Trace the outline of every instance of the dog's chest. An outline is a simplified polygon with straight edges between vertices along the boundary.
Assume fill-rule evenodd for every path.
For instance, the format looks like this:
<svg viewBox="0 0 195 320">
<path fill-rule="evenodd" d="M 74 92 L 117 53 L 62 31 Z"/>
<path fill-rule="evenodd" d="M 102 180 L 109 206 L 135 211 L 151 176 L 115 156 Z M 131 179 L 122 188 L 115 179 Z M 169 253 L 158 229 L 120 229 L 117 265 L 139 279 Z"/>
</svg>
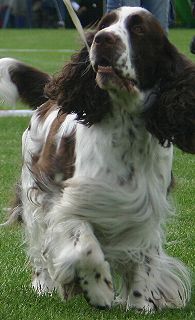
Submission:
<svg viewBox="0 0 195 320">
<path fill-rule="evenodd" d="M 106 120 L 102 123 L 88 128 L 78 124 L 76 136 L 76 153 L 75 172 L 74 176 L 77 177 L 81 176 L 84 177 L 93 178 L 117 185 L 124 186 L 129 185 L 139 169 L 141 165 L 142 159 L 148 151 L 148 136 L 138 120 L 128 117 L 123 114 L 119 114 L 117 118 L 111 118 Z"/>
</svg>

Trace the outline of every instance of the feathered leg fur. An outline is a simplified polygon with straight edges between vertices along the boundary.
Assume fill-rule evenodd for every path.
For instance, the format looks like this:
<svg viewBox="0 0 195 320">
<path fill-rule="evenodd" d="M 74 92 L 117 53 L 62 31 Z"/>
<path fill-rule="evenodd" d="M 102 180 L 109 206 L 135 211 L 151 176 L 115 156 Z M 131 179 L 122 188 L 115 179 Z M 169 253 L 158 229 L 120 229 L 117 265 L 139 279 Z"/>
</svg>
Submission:
<svg viewBox="0 0 195 320">
<path fill-rule="evenodd" d="M 79 286 L 83 293 L 86 299 L 92 305 L 99 308 L 111 307 L 114 297 L 112 278 L 110 272 L 110 267 L 105 258 L 99 243 L 95 236 L 89 223 L 78 220 L 70 219 L 55 225 L 52 224 L 48 229 L 46 235 L 44 255 L 48 266 L 49 272 L 54 282 L 56 287 L 64 299 L 69 299 L 73 292 L 77 291 Z M 55 215 L 55 210 L 58 208 L 54 208 L 52 213 Z"/>
<path fill-rule="evenodd" d="M 119 295 L 116 302 L 126 305 L 127 310 L 128 309 L 134 308 L 141 311 L 151 312 L 165 308 L 179 308 L 184 307 L 190 296 L 190 286 L 189 275 L 184 265 L 176 259 L 168 256 L 160 249 L 155 245 L 154 247 L 146 251 L 141 263 L 127 264 L 126 267 L 121 270 L 123 277 Z"/>
</svg>

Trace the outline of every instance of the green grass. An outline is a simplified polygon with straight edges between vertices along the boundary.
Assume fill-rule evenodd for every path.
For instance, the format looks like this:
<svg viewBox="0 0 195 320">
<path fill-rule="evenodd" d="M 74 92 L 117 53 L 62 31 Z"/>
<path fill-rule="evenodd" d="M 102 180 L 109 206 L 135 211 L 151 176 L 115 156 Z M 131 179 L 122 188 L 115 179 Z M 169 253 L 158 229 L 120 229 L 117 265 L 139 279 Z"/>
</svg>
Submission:
<svg viewBox="0 0 195 320">
<path fill-rule="evenodd" d="M 184 310 L 169 310 L 150 315 L 140 315 L 133 311 L 125 312 L 119 308 L 109 311 L 99 311 L 90 307 L 83 298 L 78 297 L 65 304 L 60 299 L 55 293 L 52 297 L 37 297 L 30 288 L 31 272 L 25 253 L 25 247 L 22 240 L 22 233 L 19 226 L 0 229 L 0 319 L 5 320 L 78 320 L 89 320 L 93 319 L 102 320 L 129 319 L 134 320 L 138 319 L 171 320 L 195 320 L 195 296 L 194 289 L 191 301 Z M 176 180 L 176 186 L 174 197 L 177 204 L 177 215 L 168 225 L 168 240 L 167 251 L 172 255 L 176 256 L 187 264 L 194 274 L 195 268 L 195 235 L 194 231 L 195 221 L 195 157 L 175 150 L 174 173 Z M 76 31 L 54 30 L 1 30 L 0 37 L 1 47 L 8 48 L 4 53 L 0 52 L 1 57 L 6 56 L 14 57 L 51 73 L 55 73 L 69 58 L 71 54 L 59 53 L 28 53 L 14 52 L 8 49 L 20 48 L 55 49 L 74 49 L 78 47 Z M 21 136 L 29 121 L 29 118 L 0 118 L 0 182 L 0 221 L 5 220 L 5 213 L 3 209 L 9 205 L 13 195 L 13 187 L 19 176 L 21 165 Z M 180 50 L 195 61 L 195 56 L 189 54 L 189 42 L 194 34 L 195 30 L 185 30 L 178 29 L 170 31 L 170 38 Z M 23 107 L 20 103 L 17 107 Z M 7 109 L 11 106 L 3 106 Z"/>
<path fill-rule="evenodd" d="M 7 56 L 11 57 L 16 58 L 30 64 L 47 72 L 54 73 L 69 59 L 70 54 L 66 53 L 50 52 L 51 53 L 43 52 L 12 52 L 12 49 L 50 49 L 54 50 L 63 49 L 72 49 L 78 48 L 80 40 L 78 40 L 78 36 L 75 30 L 66 30 L 66 32 L 62 29 L 44 29 L 17 30 L 19 29 L 11 30 L 1 30 L 0 37 L 1 49 L 3 43 L 3 48 L 8 49 L 4 52 L 0 52 L 0 57 Z"/>
</svg>

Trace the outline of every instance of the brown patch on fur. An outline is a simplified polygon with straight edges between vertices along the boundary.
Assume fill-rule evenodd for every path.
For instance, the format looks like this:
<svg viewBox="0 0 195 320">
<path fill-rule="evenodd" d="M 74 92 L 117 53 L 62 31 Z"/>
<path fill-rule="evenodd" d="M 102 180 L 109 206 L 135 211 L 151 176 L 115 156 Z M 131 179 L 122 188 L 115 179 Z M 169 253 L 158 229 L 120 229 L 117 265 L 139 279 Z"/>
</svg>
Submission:
<svg viewBox="0 0 195 320">
<path fill-rule="evenodd" d="M 131 15 L 127 18 L 126 23 L 127 30 L 129 31 L 132 50 L 132 57 L 136 72 L 139 84 L 139 89 L 146 90 L 152 88 L 156 83 L 161 75 L 159 74 L 164 70 L 166 75 L 166 64 L 164 64 L 166 57 L 166 55 L 164 59 L 165 52 L 163 52 L 164 48 L 164 44 L 166 40 L 166 37 L 159 23 L 151 14 L 145 12 L 141 12 L 136 14 Z M 162 70 L 159 68 L 163 67 Z M 163 62 L 163 65 L 160 64 Z"/>
<path fill-rule="evenodd" d="M 110 281 L 105 278 L 104 281 L 109 289 L 112 290 L 113 290 L 113 286 L 111 281 Z"/>
<path fill-rule="evenodd" d="M 119 15 L 118 17 L 117 13 L 112 11 L 112 12 L 107 13 L 105 16 L 104 15 L 98 25 L 97 29 L 100 30 L 105 28 L 108 27 L 114 23 L 116 23 L 119 19 Z"/>
<path fill-rule="evenodd" d="M 37 110 L 37 114 L 40 120 L 43 121 L 45 120 L 52 111 L 57 110 L 58 107 L 57 106 L 53 101 L 49 100 L 47 102 L 40 106 Z"/>
<path fill-rule="evenodd" d="M 146 126 L 149 131 L 158 138 L 160 143 L 163 145 L 168 141 L 168 145 L 172 142 L 183 151 L 194 154 L 195 152 L 195 77 L 195 66 L 190 63 L 179 73 L 175 75 L 175 78 L 169 80 L 166 85 L 164 85 L 154 104 L 145 112 Z"/>
<path fill-rule="evenodd" d="M 51 80 L 51 78 L 48 74 L 30 66 L 26 65 L 23 63 L 18 61 L 16 65 L 10 70 L 10 75 L 11 79 L 16 85 L 21 99 L 24 103 L 29 105 L 32 109 L 35 109 L 43 103 L 48 100 L 44 93 L 44 88 L 47 83 Z"/>
<path fill-rule="evenodd" d="M 112 110 L 112 106 L 110 98 L 107 92 L 98 87 L 95 79 L 96 75 L 89 61 L 89 53 L 85 47 L 76 54 L 72 56 L 71 62 L 65 65 L 60 74 L 53 78 L 47 85 L 45 91 L 46 94 L 51 100 L 56 101 L 61 108 L 61 113 L 76 113 L 79 121 L 87 125 L 91 125 L 99 122 Z M 89 46 L 91 46 L 95 33 L 89 33 L 87 36 Z"/>
<path fill-rule="evenodd" d="M 41 186 L 41 181 L 44 179 L 49 179 L 50 182 L 59 182 L 56 178 L 59 173 L 61 182 L 73 176 L 74 170 L 74 150 L 75 148 L 74 133 L 67 137 L 62 137 L 60 144 L 57 150 L 56 135 L 60 127 L 66 118 L 66 114 L 59 114 L 53 122 L 50 129 L 46 142 L 43 147 L 39 154 L 33 155 L 32 167 L 32 171 L 36 178 L 38 186 Z M 41 110 L 40 118 L 45 119 L 51 111 L 51 109 L 47 104 L 45 109 Z"/>
</svg>

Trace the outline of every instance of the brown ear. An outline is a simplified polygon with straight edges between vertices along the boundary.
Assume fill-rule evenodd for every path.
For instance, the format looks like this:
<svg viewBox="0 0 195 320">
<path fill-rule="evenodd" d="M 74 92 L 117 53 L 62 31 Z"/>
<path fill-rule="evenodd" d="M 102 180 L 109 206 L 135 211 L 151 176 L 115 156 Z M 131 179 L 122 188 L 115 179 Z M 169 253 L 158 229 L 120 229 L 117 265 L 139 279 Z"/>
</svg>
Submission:
<svg viewBox="0 0 195 320">
<path fill-rule="evenodd" d="M 70 63 L 66 64 L 59 75 L 53 78 L 51 82 L 46 86 L 46 93 L 51 100 L 56 100 L 58 104 L 61 108 L 61 111 L 65 113 L 77 113 L 77 119 L 85 124 L 90 125 L 99 122 L 106 115 L 104 114 L 109 112 L 111 108 L 110 99 L 107 92 L 103 90 L 98 87 L 95 79 L 96 75 L 89 61 L 89 54 L 86 48 L 83 48 L 76 54 L 72 57 Z M 89 46 L 91 46 L 95 33 L 91 33 L 87 35 L 87 37 Z"/>
<path fill-rule="evenodd" d="M 195 65 L 189 60 L 181 54 L 170 44 L 168 51 L 172 53 L 168 56 L 169 62 L 168 60 L 169 69 L 166 70 L 167 75 L 162 77 L 160 81 L 159 88 L 156 98 L 153 104 L 148 108 L 144 114 L 147 129 L 158 138 L 160 143 L 163 145 L 170 144 L 171 141 L 182 150 L 189 153 L 195 153 Z"/>
</svg>

